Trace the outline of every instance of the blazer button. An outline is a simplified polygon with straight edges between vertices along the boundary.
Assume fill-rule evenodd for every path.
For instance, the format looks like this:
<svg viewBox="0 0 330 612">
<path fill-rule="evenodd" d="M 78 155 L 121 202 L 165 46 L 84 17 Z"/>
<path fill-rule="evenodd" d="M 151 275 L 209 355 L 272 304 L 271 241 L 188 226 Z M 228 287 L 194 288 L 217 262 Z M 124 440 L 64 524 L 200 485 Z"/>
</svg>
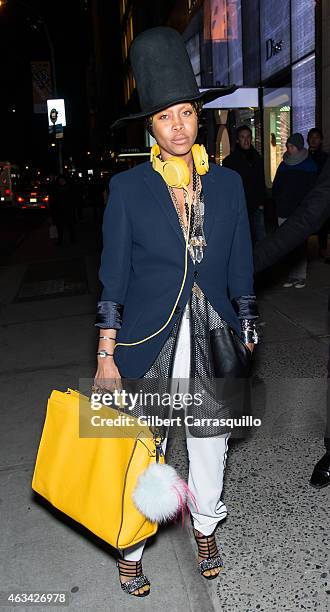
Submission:
<svg viewBox="0 0 330 612">
<path fill-rule="evenodd" d="M 174 311 L 174 314 L 180 314 L 182 310 L 182 307 L 178 306 L 177 306 Z"/>
<path fill-rule="evenodd" d="M 196 269 L 194 272 L 194 278 L 197 278 L 198 276 L 198 272 Z"/>
</svg>

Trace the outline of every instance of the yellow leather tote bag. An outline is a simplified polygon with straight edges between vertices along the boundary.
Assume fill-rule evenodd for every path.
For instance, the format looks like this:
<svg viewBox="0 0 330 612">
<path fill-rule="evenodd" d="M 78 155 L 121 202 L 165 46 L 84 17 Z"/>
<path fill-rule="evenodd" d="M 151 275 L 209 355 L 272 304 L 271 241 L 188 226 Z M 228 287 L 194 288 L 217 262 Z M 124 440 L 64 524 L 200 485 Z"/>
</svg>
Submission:
<svg viewBox="0 0 330 612">
<path fill-rule="evenodd" d="M 133 427 L 129 426 L 129 437 L 121 437 L 120 426 L 116 432 L 116 437 L 79 437 L 79 412 L 85 402 L 90 402 L 89 398 L 70 388 L 65 392 L 53 390 L 48 401 L 45 421 L 36 460 L 32 483 L 32 489 L 45 498 L 55 507 L 86 527 L 92 532 L 116 548 L 127 548 L 155 534 L 159 525 L 149 520 L 141 513 L 133 502 L 133 493 L 139 476 L 153 463 L 164 464 L 164 456 L 158 452 L 156 439 L 148 427 L 138 425 L 137 420 Z M 106 407 L 107 416 L 115 418 L 120 411 Z M 125 436 L 125 426 L 121 433 Z"/>
</svg>

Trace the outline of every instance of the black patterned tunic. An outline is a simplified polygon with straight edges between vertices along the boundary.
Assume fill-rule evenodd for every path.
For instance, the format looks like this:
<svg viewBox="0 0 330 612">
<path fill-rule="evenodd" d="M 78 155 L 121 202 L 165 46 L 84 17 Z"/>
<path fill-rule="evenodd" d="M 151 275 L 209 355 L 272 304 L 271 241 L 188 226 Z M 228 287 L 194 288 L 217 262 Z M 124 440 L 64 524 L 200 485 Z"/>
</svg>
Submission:
<svg viewBox="0 0 330 612">
<path fill-rule="evenodd" d="M 195 437 L 209 437 L 218 436 L 228 431 L 228 429 L 205 420 L 226 418 L 231 416 L 231 409 L 226 402 L 221 399 L 216 389 L 209 337 L 210 330 L 219 328 L 229 325 L 214 309 L 198 285 L 195 283 L 188 301 L 181 317 L 175 324 L 157 357 L 152 365 L 144 375 L 142 384 L 144 392 L 163 394 L 180 388 L 193 394 L 202 394 L 203 402 L 193 402 L 191 406 L 186 407 L 186 414 L 189 418 L 189 422 L 197 420 L 198 425 L 189 425 L 186 433 Z M 157 415 L 163 419 L 176 416 L 176 412 L 172 406 L 159 405 L 155 406 L 144 406 L 136 405 L 131 414 L 138 417 L 142 414 Z M 182 340 L 184 316 L 189 318 L 189 339 Z M 173 380 L 173 366 L 177 372 L 184 371 L 185 384 L 177 379 Z M 152 428 L 157 429 L 164 438 L 168 433 L 168 426 L 160 425 Z M 195 266 L 199 267 L 193 251 L 190 247 L 189 252 Z M 187 377 L 187 370 L 184 363 L 188 358 L 190 363 L 189 374 L 189 381 Z M 180 224 L 185 237 L 185 230 L 180 219 Z M 204 211 L 202 207 L 202 224 L 204 217 Z M 247 296 L 253 300 L 255 296 Z M 182 378 L 180 372 L 177 378 Z M 205 421 L 200 424 L 201 418 Z M 179 345 L 181 350 L 177 351 Z M 255 319 L 255 315 L 250 318 Z M 255 341 L 257 336 L 255 331 Z"/>
</svg>

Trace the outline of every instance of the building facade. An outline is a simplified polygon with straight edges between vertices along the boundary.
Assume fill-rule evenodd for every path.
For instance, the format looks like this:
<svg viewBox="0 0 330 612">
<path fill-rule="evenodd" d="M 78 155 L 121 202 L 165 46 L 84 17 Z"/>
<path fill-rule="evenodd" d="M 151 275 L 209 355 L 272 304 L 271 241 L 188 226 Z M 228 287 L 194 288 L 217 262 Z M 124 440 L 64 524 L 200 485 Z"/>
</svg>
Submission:
<svg viewBox="0 0 330 612">
<path fill-rule="evenodd" d="M 103 0 L 89 0 L 87 6 L 89 24 L 90 46 L 90 54 L 86 77 L 89 112 L 89 140 L 91 152 L 102 152 L 109 147 L 111 137 L 110 128 L 112 118 L 118 116 L 125 103 L 125 100 L 122 81 L 117 80 L 117 74 L 123 74 L 123 60 L 120 46 L 121 42 L 118 25 L 120 16 L 120 7 L 115 3 L 110 3 Z"/>
<path fill-rule="evenodd" d="M 209 109 L 207 122 L 208 132 L 208 146 L 218 164 L 228 154 L 235 141 L 235 129 L 242 124 L 248 124 L 252 131 L 256 148 L 264 155 L 267 183 L 269 187 L 285 150 L 285 143 L 291 131 L 300 131 L 305 137 L 310 127 L 321 124 L 321 115 L 317 92 L 319 86 L 316 68 L 316 58 L 320 58 L 320 35 L 317 25 L 320 21 L 321 3 L 310 0 L 264 0 L 207 0 L 197 6 L 183 34 L 196 76 L 201 87 L 212 87 L 231 84 L 236 84 L 239 88 L 232 96 L 217 100 L 205 108 Z"/>
<path fill-rule="evenodd" d="M 159 0 L 155 3 L 150 0 L 119 0 L 117 5 L 118 22 L 112 28 L 119 40 L 120 58 L 116 60 L 121 67 L 117 72 L 116 116 L 135 112 L 139 109 L 135 85 L 128 58 L 130 44 L 136 35 L 148 28 L 160 25 L 168 25 L 177 29 L 183 36 L 193 67 L 198 85 L 205 88 L 235 84 L 239 87 L 233 95 L 218 99 L 206 106 L 202 121 L 201 140 L 206 143 L 211 157 L 220 165 L 235 143 L 235 129 L 242 124 L 248 124 L 252 131 L 254 144 L 265 160 L 266 179 L 269 188 L 284 152 L 287 138 L 292 131 L 301 131 L 306 138 L 308 130 L 315 125 L 324 129 L 326 146 L 330 146 L 330 121 L 326 110 L 330 96 L 330 45 L 327 34 L 330 23 L 330 6 L 327 0 L 230 0 Z M 151 143 L 143 123 L 132 123 L 111 137 L 116 141 L 116 147 L 144 147 Z M 92 0 L 96 6 L 106 5 L 105 0 Z"/>
<path fill-rule="evenodd" d="M 330 30 L 330 3 L 325 0 L 323 0 L 321 10 L 321 22 L 320 29 L 322 33 L 321 50 L 321 60 L 318 73 L 320 74 L 319 80 L 322 86 L 321 86 L 319 94 L 319 102 L 321 109 L 320 113 L 322 118 L 322 125 L 324 133 L 324 145 L 326 150 L 330 150 L 330 116 L 329 112 L 330 104 L 330 38 L 329 34 Z"/>
</svg>

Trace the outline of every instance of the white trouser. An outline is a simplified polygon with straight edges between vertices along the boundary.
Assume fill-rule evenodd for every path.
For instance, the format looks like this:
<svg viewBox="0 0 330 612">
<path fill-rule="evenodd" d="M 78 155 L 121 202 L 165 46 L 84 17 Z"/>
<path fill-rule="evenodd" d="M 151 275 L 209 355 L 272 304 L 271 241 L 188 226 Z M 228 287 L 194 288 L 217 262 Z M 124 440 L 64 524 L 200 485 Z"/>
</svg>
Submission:
<svg viewBox="0 0 330 612">
<path fill-rule="evenodd" d="M 203 438 L 190 437 L 186 428 L 186 439 L 189 461 L 189 468 L 188 485 L 195 499 L 196 505 L 189 499 L 188 504 L 193 520 L 194 527 L 204 535 L 212 534 L 217 524 L 227 516 L 227 509 L 225 505 L 220 499 L 222 493 L 224 472 L 227 455 L 229 433 L 217 437 Z M 188 392 L 187 386 L 190 373 L 190 333 L 189 304 L 187 304 L 178 333 L 178 338 L 173 365 L 172 376 L 176 384 L 175 392 L 182 393 Z M 139 543 L 122 551 L 124 558 L 133 561 L 141 559 L 146 540 Z M 165 438 L 162 445 L 165 453 L 168 438 Z M 181 378 L 182 382 L 177 380 Z"/>
</svg>

